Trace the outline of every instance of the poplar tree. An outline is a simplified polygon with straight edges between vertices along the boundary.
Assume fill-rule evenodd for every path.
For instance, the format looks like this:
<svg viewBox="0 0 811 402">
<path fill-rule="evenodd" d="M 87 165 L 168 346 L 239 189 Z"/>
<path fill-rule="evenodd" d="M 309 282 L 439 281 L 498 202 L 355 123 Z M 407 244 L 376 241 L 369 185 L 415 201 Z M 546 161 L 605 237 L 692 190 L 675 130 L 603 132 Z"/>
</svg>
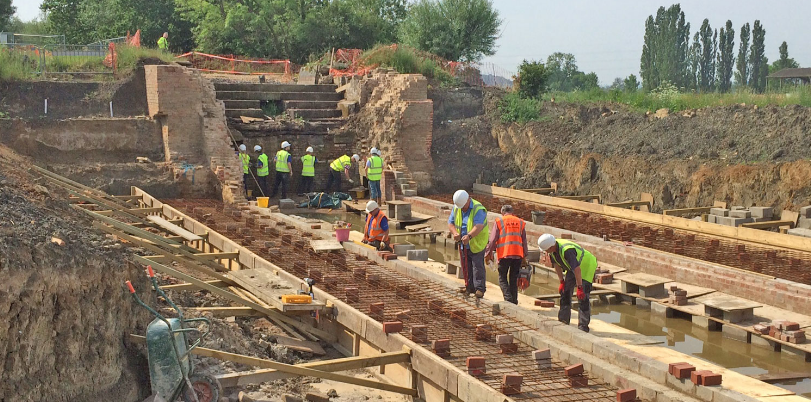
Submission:
<svg viewBox="0 0 811 402">
<path fill-rule="evenodd" d="M 750 36 L 750 25 L 747 21 L 742 27 L 740 33 L 740 42 L 735 73 L 735 80 L 738 85 L 747 86 L 749 77 L 749 59 L 748 55 Z"/>
<path fill-rule="evenodd" d="M 719 49 L 717 57 L 717 74 L 716 72 L 717 85 L 719 92 L 728 92 L 731 88 L 731 82 L 733 70 L 734 58 L 734 30 L 732 27 L 732 22 L 728 20 L 725 27 L 720 28 L 719 41 Z"/>
<path fill-rule="evenodd" d="M 749 84 L 756 92 L 763 92 L 766 87 L 766 78 L 768 74 L 768 60 L 765 54 L 765 48 L 764 44 L 766 31 L 762 26 L 759 20 L 755 20 L 752 31 L 752 41 L 749 58 L 750 72 Z"/>
</svg>

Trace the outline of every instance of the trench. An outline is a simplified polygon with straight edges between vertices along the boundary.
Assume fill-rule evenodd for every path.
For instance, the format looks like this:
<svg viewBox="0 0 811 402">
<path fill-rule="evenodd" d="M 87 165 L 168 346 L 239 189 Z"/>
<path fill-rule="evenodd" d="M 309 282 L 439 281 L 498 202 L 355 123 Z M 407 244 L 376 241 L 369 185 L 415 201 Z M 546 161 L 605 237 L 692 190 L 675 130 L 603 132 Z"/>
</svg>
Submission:
<svg viewBox="0 0 811 402">
<path fill-rule="evenodd" d="M 657 345 L 689 355 L 745 375 L 753 375 L 811 371 L 811 365 L 800 356 L 772 351 L 768 348 L 723 337 L 721 331 L 713 331 L 693 325 L 689 315 L 679 317 L 678 312 L 672 319 L 651 314 L 650 309 L 641 308 L 628 304 L 607 304 L 604 298 L 593 298 L 592 318 L 624 328 L 646 336 L 662 344 Z M 451 242 L 446 244 L 441 238 L 431 244 L 427 237 L 411 236 L 397 242 L 408 242 L 420 248 L 428 249 L 430 259 L 439 262 L 458 260 L 458 255 Z M 307 212 L 294 214 L 302 217 L 319 219 L 332 223 L 339 221 L 352 223 L 352 229 L 361 233 L 364 221 L 358 213 L 338 211 L 330 213 Z M 524 294 L 530 296 L 557 293 L 556 278 L 550 282 L 544 273 L 532 275 L 531 284 Z M 775 382 L 770 383 L 811 400 L 811 379 Z M 487 282 L 498 284 L 498 273 L 487 269 Z M 397 229 L 391 224 L 390 233 L 405 233 L 407 230 Z"/>
</svg>

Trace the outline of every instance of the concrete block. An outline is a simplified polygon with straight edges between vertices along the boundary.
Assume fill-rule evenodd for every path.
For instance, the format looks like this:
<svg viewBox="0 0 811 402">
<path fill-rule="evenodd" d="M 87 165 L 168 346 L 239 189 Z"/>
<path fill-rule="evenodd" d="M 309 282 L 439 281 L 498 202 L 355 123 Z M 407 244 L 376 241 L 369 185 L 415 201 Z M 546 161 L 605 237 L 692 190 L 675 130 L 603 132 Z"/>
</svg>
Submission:
<svg viewBox="0 0 811 402">
<path fill-rule="evenodd" d="M 804 218 L 802 217 L 798 219 L 797 228 L 807 229 L 811 229 L 811 218 Z"/>
<path fill-rule="evenodd" d="M 652 314 L 661 316 L 668 317 L 668 318 L 673 316 L 673 310 L 665 305 L 657 302 L 651 302 L 650 306 Z"/>
<path fill-rule="evenodd" d="M 464 279 L 464 269 L 461 267 L 459 267 L 456 271 L 457 280 L 458 279 Z"/>
<path fill-rule="evenodd" d="M 403 196 L 410 197 L 417 196 L 417 190 L 407 189 L 405 190 L 403 190 Z"/>
<path fill-rule="evenodd" d="M 651 302 L 642 298 L 636 298 L 636 306 L 639 308 L 646 308 L 646 309 L 651 307 Z"/>
<path fill-rule="evenodd" d="M 719 330 L 721 326 L 718 322 L 711 320 L 705 316 L 693 315 L 691 319 L 693 324 L 702 328 L 715 331 Z"/>
<path fill-rule="evenodd" d="M 733 211 L 746 210 L 746 207 L 744 206 L 732 206 L 730 210 Z"/>
<path fill-rule="evenodd" d="M 800 217 L 807 218 L 811 218 L 811 205 L 803 207 L 799 210 Z"/>
<path fill-rule="evenodd" d="M 446 273 L 450 275 L 455 275 L 457 272 L 457 266 L 453 264 L 449 263 L 446 263 Z"/>
<path fill-rule="evenodd" d="M 417 247 L 416 246 L 412 244 L 397 244 L 393 245 L 393 250 L 396 255 L 401 256 L 406 256 L 408 250 L 413 250 Z"/>
<path fill-rule="evenodd" d="M 707 215 L 707 222 L 712 223 L 717 223 L 717 216 L 715 215 Z"/>
<path fill-rule="evenodd" d="M 407 250 L 406 255 L 408 260 L 419 261 L 427 261 L 428 259 L 428 250 Z"/>
<path fill-rule="evenodd" d="M 294 200 L 290 199 L 280 199 L 279 202 L 279 208 L 282 209 L 291 209 L 296 207 L 296 204 Z"/>
<path fill-rule="evenodd" d="M 666 381 L 668 386 L 688 395 L 692 395 L 695 393 L 696 385 L 691 382 L 690 377 L 690 369 L 683 369 L 681 374 L 685 375 L 687 378 L 678 378 L 672 375 L 667 376 Z"/>
<path fill-rule="evenodd" d="M 729 209 L 721 208 L 711 208 L 710 213 L 712 215 L 724 217 L 728 216 L 730 211 Z"/>
<path fill-rule="evenodd" d="M 733 210 L 729 212 L 729 217 L 736 218 L 751 218 L 751 212 L 746 210 Z"/>
<path fill-rule="evenodd" d="M 811 229 L 799 228 L 795 228 L 791 229 L 788 229 L 787 234 L 811 238 Z"/>
<path fill-rule="evenodd" d="M 756 218 L 772 218 L 774 214 L 774 211 L 772 207 L 750 207 L 749 210 L 751 213 L 751 217 Z"/>
</svg>

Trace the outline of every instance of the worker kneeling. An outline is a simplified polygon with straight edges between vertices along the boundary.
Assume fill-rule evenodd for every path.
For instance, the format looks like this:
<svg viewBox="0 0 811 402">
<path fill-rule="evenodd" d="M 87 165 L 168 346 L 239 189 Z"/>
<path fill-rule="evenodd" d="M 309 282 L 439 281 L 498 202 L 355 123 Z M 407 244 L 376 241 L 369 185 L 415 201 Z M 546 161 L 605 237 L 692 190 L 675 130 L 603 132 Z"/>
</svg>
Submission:
<svg viewBox="0 0 811 402">
<path fill-rule="evenodd" d="M 549 254 L 551 262 L 555 269 L 560 282 L 559 291 L 561 295 L 560 308 L 558 316 L 559 322 L 569 325 L 571 316 L 571 303 L 572 293 L 576 288 L 576 294 L 579 301 L 579 317 L 578 328 L 589 333 L 590 313 L 590 302 L 589 298 L 597 265 L 597 261 L 594 255 L 584 249 L 580 245 L 568 240 L 557 240 L 552 234 L 543 234 L 538 241 L 539 248 Z"/>
<path fill-rule="evenodd" d="M 381 211 L 377 202 L 370 200 L 366 206 L 367 217 L 364 232 L 364 238 L 363 243 L 373 246 L 376 250 L 383 251 L 391 251 L 389 244 L 389 230 L 388 219 L 385 214 Z"/>
</svg>

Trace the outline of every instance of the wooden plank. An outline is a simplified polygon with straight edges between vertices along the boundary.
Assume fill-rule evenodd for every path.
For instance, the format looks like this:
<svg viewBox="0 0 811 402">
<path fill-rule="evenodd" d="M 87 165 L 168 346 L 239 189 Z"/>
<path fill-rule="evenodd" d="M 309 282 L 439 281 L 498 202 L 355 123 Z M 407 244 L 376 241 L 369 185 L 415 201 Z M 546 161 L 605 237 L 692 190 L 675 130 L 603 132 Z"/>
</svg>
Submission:
<svg viewBox="0 0 811 402">
<path fill-rule="evenodd" d="M 782 226 L 788 226 L 793 229 L 795 223 L 794 221 L 786 220 L 775 220 L 777 221 L 755 222 L 750 223 L 746 223 L 739 225 L 742 227 L 754 229 L 765 229 L 778 228 Z"/>
<path fill-rule="evenodd" d="M 613 294 L 619 293 L 612 290 L 593 290 L 590 294 L 590 296 L 608 295 Z M 533 297 L 540 300 L 543 299 L 556 299 L 561 297 L 561 295 L 557 293 L 553 294 L 548 294 L 535 296 Z"/>
<path fill-rule="evenodd" d="M 147 217 L 147 221 L 148 220 L 156 224 L 160 227 L 175 235 L 182 237 L 185 241 L 199 241 L 203 238 L 195 234 L 168 221 L 164 217 L 156 216 L 152 215 Z"/>
<path fill-rule="evenodd" d="M 293 350 L 309 353 L 320 356 L 326 355 L 326 351 L 322 348 L 320 344 L 316 342 L 307 341 L 295 339 L 283 336 L 276 336 L 275 338 L 276 344 L 287 348 Z"/>
<path fill-rule="evenodd" d="M 532 193 L 541 194 L 550 194 L 554 193 L 554 189 L 550 187 L 551 188 L 537 188 L 521 189 L 521 191 L 524 191 Z"/>
<path fill-rule="evenodd" d="M 246 316 L 251 317 L 264 317 L 264 314 L 249 307 L 239 306 L 241 307 L 182 307 L 182 311 L 193 311 L 201 313 L 210 313 L 215 317 L 219 318 L 232 317 L 242 317 Z M 161 288 L 165 290 L 165 287 Z"/>
<path fill-rule="evenodd" d="M 724 201 L 714 200 L 713 205 L 714 208 L 719 208 L 726 209 L 728 204 L 728 203 Z"/>
<path fill-rule="evenodd" d="M 445 233 L 445 231 L 439 230 L 436 230 L 432 231 L 419 231 L 415 232 L 397 233 L 390 233 L 388 237 L 392 238 L 409 236 L 418 235 L 436 235 L 440 234 Z"/>
<path fill-rule="evenodd" d="M 701 300 L 701 303 L 712 308 L 724 311 L 733 311 L 748 310 L 760 307 L 763 305 L 749 300 L 748 300 L 728 295 L 718 294 L 707 297 Z"/>
<path fill-rule="evenodd" d="M 412 225 L 407 227 L 406 230 L 410 232 L 421 231 L 419 230 L 426 229 L 430 229 L 432 225 L 428 224 L 419 224 L 417 225 Z"/>
<path fill-rule="evenodd" d="M 344 92 L 345 91 L 350 87 L 350 83 L 348 83 L 344 85 L 337 88 L 336 88 L 335 92 L 338 93 Z"/>
<path fill-rule="evenodd" d="M 279 298 L 283 295 L 296 294 L 298 290 L 287 287 L 281 287 L 278 278 L 269 271 L 264 269 L 246 269 L 230 272 L 230 278 L 240 286 L 249 291 L 258 298 L 269 305 L 283 312 L 296 311 L 306 311 L 321 310 L 326 307 L 323 302 L 315 300 L 311 303 L 307 304 L 283 303 Z"/>
<path fill-rule="evenodd" d="M 645 206 L 649 208 L 651 207 L 651 205 L 650 201 L 627 201 L 625 202 L 611 203 L 607 203 L 606 206 L 608 206 L 620 208 L 628 208 L 638 206 Z"/>
<path fill-rule="evenodd" d="M 768 383 L 777 383 L 787 381 L 793 381 L 806 379 L 811 378 L 811 373 L 805 372 L 784 372 L 782 373 L 770 373 L 755 375 L 751 375 L 752 378 Z"/>
<path fill-rule="evenodd" d="M 598 204 L 599 203 L 601 202 L 601 195 L 597 194 L 598 195 L 593 195 L 571 196 L 558 196 L 555 198 L 560 198 L 564 199 L 582 201 L 589 201 L 596 200 Z"/>
<path fill-rule="evenodd" d="M 663 215 L 676 216 L 691 214 L 696 214 L 709 213 L 712 207 L 696 207 L 694 208 L 685 208 L 665 210 L 663 211 Z"/>
<path fill-rule="evenodd" d="M 343 246 L 337 240 L 331 239 L 325 240 L 310 240 L 310 244 L 313 250 L 317 252 L 324 251 L 343 250 Z"/>
<path fill-rule="evenodd" d="M 332 372 L 354 370 L 391 364 L 405 363 L 410 361 L 410 353 L 407 351 L 384 353 L 370 357 L 362 357 L 362 356 L 342 358 L 324 361 L 318 361 L 299 364 L 297 366 L 305 367 Z M 296 375 L 282 372 L 272 369 L 262 369 L 252 371 L 222 374 L 215 376 L 220 382 L 223 388 L 242 386 L 296 377 Z"/>
<path fill-rule="evenodd" d="M 269 360 L 212 349 L 197 347 L 190 352 L 195 355 L 215 358 L 220 360 L 233 362 L 256 367 L 273 369 L 299 376 L 305 376 L 326 379 L 376 389 L 398 393 L 407 395 L 416 396 L 418 392 L 414 389 L 345 375 L 315 369 L 301 365 L 289 365 Z M 131 334 L 130 339 L 135 342 L 140 343 L 145 343 L 145 338 L 141 336 Z"/>
<path fill-rule="evenodd" d="M 161 289 L 168 290 L 199 290 L 200 288 L 190 283 L 180 283 L 182 284 L 169 285 L 161 286 Z M 222 287 L 228 286 L 227 283 L 220 280 L 216 280 L 212 281 L 206 281 L 206 283 L 213 286 Z M 152 260 L 154 256 L 145 256 L 145 258 Z"/>
</svg>

